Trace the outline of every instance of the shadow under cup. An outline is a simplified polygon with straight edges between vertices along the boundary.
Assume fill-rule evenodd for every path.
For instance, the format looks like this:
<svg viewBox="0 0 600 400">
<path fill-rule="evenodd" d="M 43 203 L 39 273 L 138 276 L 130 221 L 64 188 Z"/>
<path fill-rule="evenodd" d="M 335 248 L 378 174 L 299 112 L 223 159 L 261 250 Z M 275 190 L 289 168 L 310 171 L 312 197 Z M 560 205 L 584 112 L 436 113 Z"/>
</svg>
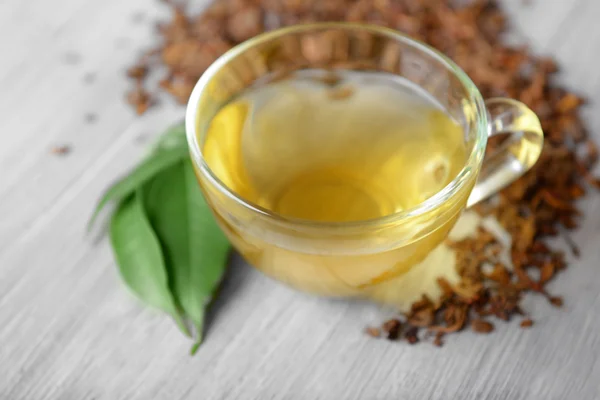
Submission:
<svg viewBox="0 0 600 400">
<path fill-rule="evenodd" d="M 488 115 L 481 95 L 469 78 L 452 62 L 434 50 L 392 30 L 372 26 L 333 23 L 295 26 L 261 35 L 232 49 L 213 64 L 199 80 L 190 98 L 186 118 L 186 126 L 191 153 L 201 188 L 219 223 L 233 245 L 248 262 L 271 277 L 303 291 L 330 296 L 370 296 L 378 285 L 402 274 L 421 261 L 444 240 L 465 207 L 475 184 L 483 159 L 488 134 L 492 128 L 488 124 Z M 223 105 L 250 86 L 284 77 L 293 72 L 305 69 L 356 70 L 400 75 L 426 90 L 463 129 L 468 158 L 460 173 L 445 188 L 414 208 L 373 220 L 339 223 L 328 223 L 286 218 L 248 202 L 226 187 L 211 170 L 203 158 L 202 147 L 211 120 Z"/>
</svg>

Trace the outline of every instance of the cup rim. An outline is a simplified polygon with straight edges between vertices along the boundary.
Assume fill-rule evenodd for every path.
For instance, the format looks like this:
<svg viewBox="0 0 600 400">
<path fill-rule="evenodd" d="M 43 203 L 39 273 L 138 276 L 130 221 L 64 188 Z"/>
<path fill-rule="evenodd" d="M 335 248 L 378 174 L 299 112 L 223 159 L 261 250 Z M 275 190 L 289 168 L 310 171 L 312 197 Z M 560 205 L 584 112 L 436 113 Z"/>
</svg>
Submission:
<svg viewBox="0 0 600 400">
<path fill-rule="evenodd" d="M 342 22 L 319 22 L 285 27 L 260 34 L 235 46 L 223 54 L 209 66 L 197 82 L 189 98 L 186 109 L 185 124 L 188 145 L 192 160 L 204 177 L 223 194 L 246 209 L 284 224 L 298 225 L 317 228 L 334 228 L 332 229 L 383 225 L 413 218 L 433 210 L 453 197 L 463 188 L 473 174 L 477 174 L 482 162 L 487 141 L 489 128 L 488 117 L 483 97 L 473 82 L 461 68 L 449 58 L 434 48 L 393 29 L 370 24 Z M 216 74 L 232 59 L 259 45 L 290 34 L 326 29 L 342 29 L 361 30 L 385 36 L 408 45 L 438 61 L 456 76 L 467 92 L 469 101 L 475 106 L 475 123 L 476 135 L 473 148 L 463 167 L 456 177 L 442 189 L 424 201 L 411 208 L 380 217 L 364 220 L 337 222 L 317 221 L 284 216 L 253 203 L 243 198 L 224 184 L 213 172 L 204 159 L 198 140 L 198 104 L 202 95 Z"/>
</svg>

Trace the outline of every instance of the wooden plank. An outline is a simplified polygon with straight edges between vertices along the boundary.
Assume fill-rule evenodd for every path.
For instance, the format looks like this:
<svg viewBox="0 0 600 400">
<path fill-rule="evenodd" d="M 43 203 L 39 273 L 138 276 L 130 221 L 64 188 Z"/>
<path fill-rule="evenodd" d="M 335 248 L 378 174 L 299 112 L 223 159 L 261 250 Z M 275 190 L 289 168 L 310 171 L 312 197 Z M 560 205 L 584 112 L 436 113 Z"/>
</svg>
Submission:
<svg viewBox="0 0 600 400">
<path fill-rule="evenodd" d="M 583 203 L 587 218 L 575 238 L 582 246 L 582 258 L 550 288 L 566 295 L 566 311 L 551 309 L 542 298 L 528 297 L 525 306 L 537 316 L 535 329 L 523 330 L 500 324 L 490 338 L 467 333 L 449 339 L 444 349 L 398 344 L 364 338 L 362 328 L 385 318 L 389 313 L 372 304 L 314 298 L 277 285 L 235 258 L 221 298 L 217 303 L 206 341 L 195 358 L 188 357 L 189 343 L 166 317 L 140 307 L 120 285 L 107 242 L 96 244 L 83 232 L 94 201 L 110 181 L 132 165 L 144 150 L 144 140 L 181 116 L 181 110 L 171 106 L 137 120 L 121 102 L 126 85 L 121 73 L 133 50 L 145 48 L 151 41 L 148 26 L 131 24 L 132 15 L 143 9 L 149 21 L 162 14 L 159 5 L 141 0 L 126 1 L 34 0 L 25 2 L 0 2 L 0 37 L 14 35 L 18 40 L 7 45 L 13 57 L 0 64 L 1 110 L 12 110 L 1 122 L 4 141 L 0 149 L 0 347 L 0 399 L 96 399 L 368 399 L 528 399 L 600 398 L 600 341 L 596 333 L 600 328 L 600 317 L 591 311 L 600 308 L 600 280 L 598 236 L 600 229 L 600 199 L 596 195 Z M 541 52 L 556 55 L 566 69 L 561 79 L 591 97 L 594 102 L 585 115 L 600 142 L 600 72 L 597 67 L 600 44 L 600 3 L 594 0 L 560 1 L 536 1 L 525 7 L 520 0 L 505 1 L 519 34 Z M 48 148 L 59 143 L 72 143 L 75 151 L 65 159 L 49 155 Z M 63 57 L 71 51 L 82 55 L 80 64 L 65 66 Z M 88 127 L 82 116 L 91 111 L 98 112 L 98 122 Z M 83 75 L 93 70 L 98 78 L 93 85 L 82 85 Z"/>
</svg>

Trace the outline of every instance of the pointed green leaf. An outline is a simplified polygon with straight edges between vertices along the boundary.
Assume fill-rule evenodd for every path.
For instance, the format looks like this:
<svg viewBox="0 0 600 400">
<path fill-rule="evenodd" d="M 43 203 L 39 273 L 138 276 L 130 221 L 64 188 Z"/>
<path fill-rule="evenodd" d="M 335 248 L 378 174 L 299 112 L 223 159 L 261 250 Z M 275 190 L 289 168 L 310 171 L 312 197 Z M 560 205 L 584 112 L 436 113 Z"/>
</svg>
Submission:
<svg viewBox="0 0 600 400">
<path fill-rule="evenodd" d="M 159 242 L 150 224 L 144 211 L 141 194 L 139 192 L 132 195 L 121 203 L 112 218 L 110 228 L 110 237 L 112 246 L 121 275 L 125 283 L 142 301 L 171 315 L 184 333 L 189 336 L 189 332 L 182 319 L 173 297 L 169 289 L 168 280 L 165 263 Z"/>
<path fill-rule="evenodd" d="M 188 157 L 188 153 L 187 148 L 174 147 L 174 148 L 154 153 L 135 168 L 132 172 L 109 188 L 98 203 L 94 212 L 88 224 L 88 229 L 91 227 L 102 209 L 112 200 L 119 200 L 124 198 L 131 194 L 139 187 L 161 171 L 175 164 L 181 160 Z"/>
<path fill-rule="evenodd" d="M 161 173 L 144 187 L 144 198 L 147 212 L 151 223 L 162 245 L 168 269 L 172 276 L 173 287 L 178 303 L 195 326 L 197 333 L 197 346 L 201 342 L 205 309 L 217 289 L 225 270 L 230 244 L 216 223 L 199 187 L 190 160 L 185 160 Z"/>
</svg>

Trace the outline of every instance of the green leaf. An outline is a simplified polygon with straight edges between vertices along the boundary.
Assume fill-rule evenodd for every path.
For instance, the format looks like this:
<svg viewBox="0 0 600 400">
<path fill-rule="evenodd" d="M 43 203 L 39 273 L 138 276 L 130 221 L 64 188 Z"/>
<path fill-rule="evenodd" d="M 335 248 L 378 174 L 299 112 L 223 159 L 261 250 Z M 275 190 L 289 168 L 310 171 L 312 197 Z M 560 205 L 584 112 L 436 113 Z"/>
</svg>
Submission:
<svg viewBox="0 0 600 400">
<path fill-rule="evenodd" d="M 181 160 L 188 157 L 188 153 L 187 148 L 175 147 L 174 148 L 154 153 L 140 164 L 128 175 L 113 185 L 107 190 L 98 203 L 94 212 L 88 224 L 88 230 L 90 229 L 102 209 L 112 200 L 120 200 L 133 193 L 136 189 L 149 180 L 161 171 L 175 164 Z"/>
<path fill-rule="evenodd" d="M 172 278 L 172 286 L 178 303 L 196 328 L 197 340 L 192 352 L 196 350 L 202 339 L 203 326 L 206 307 L 213 297 L 224 274 L 230 245 L 225 236 L 216 223 L 199 187 L 190 160 L 185 160 L 165 170 L 144 186 L 144 201 L 151 224 L 154 228 L 162 245 L 167 265 Z"/>
<path fill-rule="evenodd" d="M 122 201 L 112 218 L 110 228 L 110 237 L 112 246 L 122 278 L 130 289 L 144 302 L 171 315 L 179 327 L 186 335 L 191 336 L 183 321 L 175 301 L 169 289 L 168 280 L 164 259 L 159 242 L 148 220 L 143 207 L 141 194 L 139 191 Z"/>
<path fill-rule="evenodd" d="M 149 154 L 130 174 L 110 187 L 99 202 L 87 228 L 91 227 L 101 210 L 111 201 L 118 201 L 118 206 L 114 212 L 110 227 L 110 238 L 120 272 L 126 284 L 144 302 L 170 314 L 184 333 L 190 337 L 186 322 L 191 322 L 197 332 L 195 342 L 191 350 L 193 355 L 201 344 L 205 313 L 206 309 L 214 298 L 225 270 L 230 245 L 216 223 L 208 206 L 204 200 L 190 161 L 184 123 L 173 126 L 159 138 Z"/>
</svg>

